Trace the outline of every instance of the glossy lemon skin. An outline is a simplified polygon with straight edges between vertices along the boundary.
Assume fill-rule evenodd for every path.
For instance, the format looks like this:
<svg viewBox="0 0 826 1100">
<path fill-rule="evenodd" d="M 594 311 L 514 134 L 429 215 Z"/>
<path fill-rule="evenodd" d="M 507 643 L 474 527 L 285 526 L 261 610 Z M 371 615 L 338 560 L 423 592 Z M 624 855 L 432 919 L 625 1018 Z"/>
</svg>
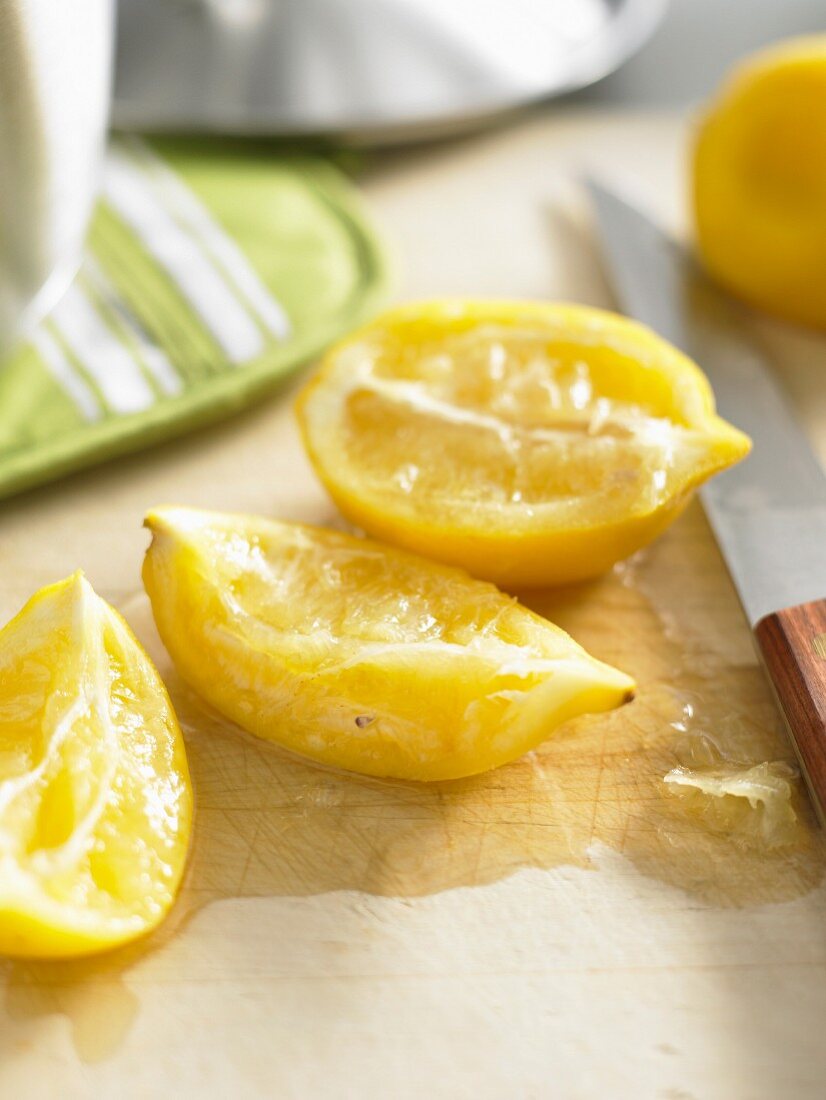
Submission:
<svg viewBox="0 0 826 1100">
<path fill-rule="evenodd" d="M 123 945 L 153 930 L 169 912 L 180 884 L 186 860 L 192 817 L 192 794 L 182 737 L 170 702 L 156 671 L 122 618 L 96 594 L 80 573 L 38 592 L 0 634 L 0 705 L 4 714 L 0 746 L 0 954 L 32 958 L 65 958 L 89 955 Z"/>
<path fill-rule="evenodd" d="M 758 53 L 734 69 L 705 111 L 695 135 L 692 159 L 692 193 L 697 246 L 703 262 L 715 279 L 745 302 L 785 320 L 819 328 L 826 327 L 826 65 L 826 35 L 793 40 Z"/>
<path fill-rule="evenodd" d="M 532 531 L 519 533 L 481 530 L 470 531 L 440 526 L 437 520 L 406 522 L 404 518 L 391 515 L 322 475 L 326 487 L 339 509 L 351 523 L 374 537 L 440 561 L 465 569 L 473 576 L 489 580 L 506 590 L 564 586 L 594 578 L 656 539 L 682 512 L 690 499 L 688 493 L 652 514 L 583 529 Z"/>
<path fill-rule="evenodd" d="M 453 565 L 506 588 L 557 586 L 594 578 L 654 539 L 682 512 L 698 485 L 748 454 L 749 439 L 716 415 L 713 394 L 701 369 L 648 328 L 606 311 L 563 304 L 447 300 L 414 304 L 393 310 L 331 349 L 297 401 L 297 414 L 305 447 L 317 473 L 341 512 L 355 525 L 375 537 Z M 632 408 L 648 403 L 666 429 L 671 417 L 677 424 L 677 450 L 691 448 L 691 457 L 683 461 L 660 493 L 652 494 L 641 484 L 641 499 L 628 499 L 626 508 L 606 508 L 599 481 L 616 475 L 609 458 L 594 478 L 592 501 L 586 492 L 574 508 L 558 509 L 550 493 L 546 502 L 539 494 L 532 510 L 515 503 L 494 504 L 483 470 L 476 476 L 472 444 L 452 465 L 465 465 L 478 488 L 478 498 L 464 511 L 458 506 L 448 513 L 437 501 L 399 491 L 389 482 L 378 492 L 370 482 L 370 454 L 361 467 L 348 460 L 343 431 L 344 401 L 335 409 L 336 389 L 345 386 L 348 371 L 359 370 L 360 347 L 370 348 L 390 333 L 388 359 L 406 347 L 415 362 L 415 348 L 494 326 L 506 342 L 510 333 L 530 333 L 570 356 L 578 351 L 596 376 L 592 401 L 599 402 L 601 385 L 611 394 L 610 400 Z M 380 416 L 366 429 L 377 450 L 388 432 Z M 571 445 L 593 464 L 593 440 L 585 433 Z M 411 462 L 417 462 L 415 443 L 408 445 Z M 530 417 L 535 410 L 523 407 L 522 414 Z"/>
<path fill-rule="evenodd" d="M 628 700 L 635 690 L 631 678 L 591 657 L 563 632 L 495 589 L 456 570 L 374 542 L 331 531 L 246 516 L 233 516 L 164 507 L 146 517 L 153 537 L 142 572 L 159 632 L 182 677 L 214 708 L 249 732 L 325 764 L 374 776 L 421 780 L 457 778 L 490 769 L 518 757 L 548 737 L 559 724 L 582 713 L 609 710 Z"/>
</svg>

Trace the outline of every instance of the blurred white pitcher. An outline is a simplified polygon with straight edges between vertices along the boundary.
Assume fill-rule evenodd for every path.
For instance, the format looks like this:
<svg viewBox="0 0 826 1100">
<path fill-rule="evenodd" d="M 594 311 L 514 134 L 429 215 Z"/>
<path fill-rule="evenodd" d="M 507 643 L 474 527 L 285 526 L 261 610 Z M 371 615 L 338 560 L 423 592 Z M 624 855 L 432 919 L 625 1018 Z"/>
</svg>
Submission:
<svg viewBox="0 0 826 1100">
<path fill-rule="evenodd" d="M 111 0 L 0 0 L 0 352 L 25 333 L 53 306 L 70 281 L 79 264 L 87 223 L 95 199 L 109 107 L 113 19 Z"/>
</svg>

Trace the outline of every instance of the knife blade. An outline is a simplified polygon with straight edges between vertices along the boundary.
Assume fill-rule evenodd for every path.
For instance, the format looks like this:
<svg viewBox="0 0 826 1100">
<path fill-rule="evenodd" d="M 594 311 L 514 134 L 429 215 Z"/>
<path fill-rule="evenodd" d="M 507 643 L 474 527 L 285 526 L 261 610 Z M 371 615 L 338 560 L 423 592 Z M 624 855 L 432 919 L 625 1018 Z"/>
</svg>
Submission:
<svg viewBox="0 0 826 1100">
<path fill-rule="evenodd" d="M 608 274 L 622 311 L 646 324 L 681 349 L 703 368 L 715 393 L 719 413 L 753 438 L 753 452 L 740 464 L 714 479 L 701 490 L 704 507 L 745 611 L 786 721 L 821 824 L 826 824 L 826 524 L 826 477 L 768 363 L 746 335 L 743 310 L 705 276 L 692 256 L 629 202 L 595 181 L 588 181 Z"/>
</svg>

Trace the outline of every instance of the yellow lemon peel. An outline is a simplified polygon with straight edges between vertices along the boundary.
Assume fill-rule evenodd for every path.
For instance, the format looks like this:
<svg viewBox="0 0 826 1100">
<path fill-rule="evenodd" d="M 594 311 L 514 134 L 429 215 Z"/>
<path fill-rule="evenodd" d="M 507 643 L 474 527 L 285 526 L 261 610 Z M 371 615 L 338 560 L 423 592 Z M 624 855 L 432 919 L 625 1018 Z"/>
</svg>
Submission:
<svg viewBox="0 0 826 1100">
<path fill-rule="evenodd" d="M 757 53 L 735 67 L 709 105 L 697 129 L 692 158 L 693 207 L 698 250 L 707 268 L 718 281 L 746 302 L 791 321 L 822 328 L 826 325 L 826 126 L 826 35 L 790 40 Z"/>
</svg>

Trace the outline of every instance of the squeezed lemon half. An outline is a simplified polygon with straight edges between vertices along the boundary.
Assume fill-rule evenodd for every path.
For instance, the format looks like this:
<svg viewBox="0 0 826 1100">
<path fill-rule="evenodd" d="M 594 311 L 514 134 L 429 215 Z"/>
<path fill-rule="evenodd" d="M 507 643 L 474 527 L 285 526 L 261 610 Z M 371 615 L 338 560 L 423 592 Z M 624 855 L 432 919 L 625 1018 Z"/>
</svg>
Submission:
<svg viewBox="0 0 826 1100">
<path fill-rule="evenodd" d="M 748 438 L 716 416 L 712 392 L 700 368 L 647 328 L 605 311 L 579 306 L 526 303 L 444 301 L 397 308 L 334 347 L 300 396 L 297 411 L 305 446 L 315 469 L 344 515 L 370 534 L 506 586 L 555 585 L 595 576 L 654 538 L 682 510 L 695 486 L 748 453 Z"/>
<path fill-rule="evenodd" d="M 152 511 L 145 520 L 153 536 L 142 573 L 159 632 L 180 673 L 203 698 L 244 729 L 318 761 L 357 772 L 421 780 L 453 778 L 480 772 L 514 759 L 546 739 L 558 724 L 583 713 L 610 710 L 632 697 L 634 683 L 628 676 L 586 654 L 569 636 L 493 587 L 456 570 L 374 542 L 333 531 L 243 516 L 217 514 L 181 508 Z"/>
<path fill-rule="evenodd" d="M 33 957 L 73 956 L 104 950 L 141 936 L 157 925 L 172 905 L 184 868 L 191 823 L 192 797 L 183 743 L 178 724 L 158 673 L 122 619 L 79 574 L 39 591 L 0 633 L 0 953 Z"/>
<path fill-rule="evenodd" d="M 788 41 L 760 51 L 740 64 L 730 74 L 707 109 L 697 130 L 692 159 L 693 201 L 698 249 L 706 267 L 724 286 L 749 303 L 785 319 L 822 328 L 826 326 L 826 58 L 826 34 Z"/>
</svg>

